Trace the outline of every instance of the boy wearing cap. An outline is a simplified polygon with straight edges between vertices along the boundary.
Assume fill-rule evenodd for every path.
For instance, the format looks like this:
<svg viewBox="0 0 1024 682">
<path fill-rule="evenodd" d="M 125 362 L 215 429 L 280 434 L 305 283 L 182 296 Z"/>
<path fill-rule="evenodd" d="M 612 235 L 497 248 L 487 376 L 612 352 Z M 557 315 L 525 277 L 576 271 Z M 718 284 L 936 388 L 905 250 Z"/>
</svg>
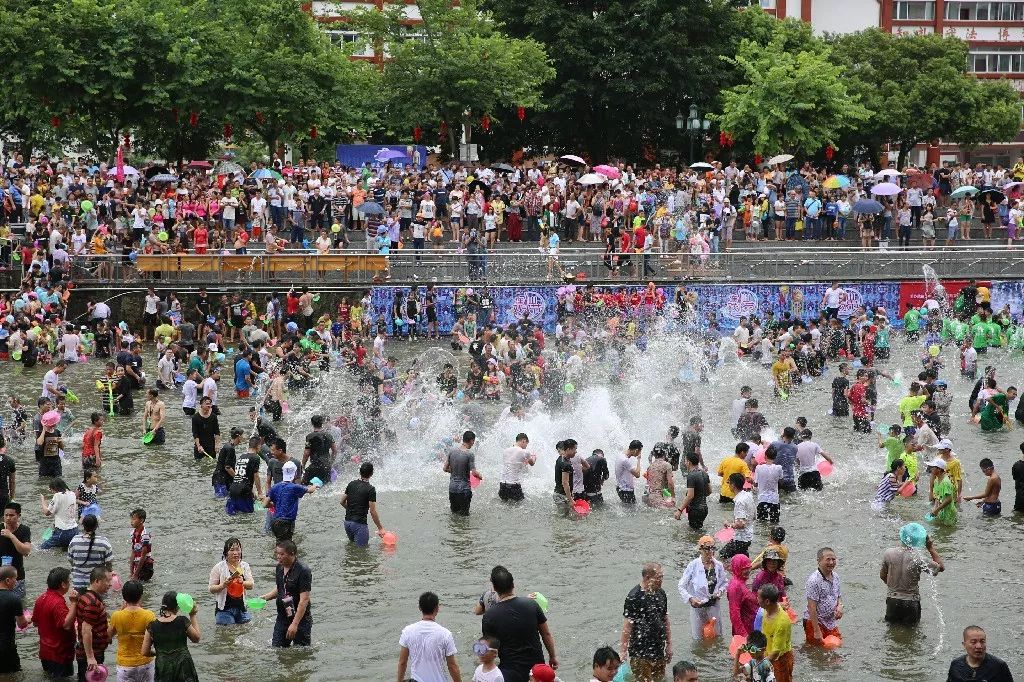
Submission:
<svg viewBox="0 0 1024 682">
<path fill-rule="evenodd" d="M 263 499 L 263 504 L 272 503 L 274 508 L 273 517 L 271 521 L 271 530 L 278 541 L 291 540 L 298 511 L 299 501 L 305 494 L 315 492 L 316 487 L 312 485 L 306 486 L 294 483 L 298 468 L 294 461 L 287 461 L 281 467 L 282 481 L 273 485 Z"/>
<path fill-rule="evenodd" d="M 946 476 L 955 489 L 956 499 L 958 505 L 962 498 L 963 475 L 961 461 L 952 454 L 953 445 L 949 439 L 942 439 L 936 446 L 938 456 L 934 461 L 942 461 L 944 465 L 944 469 Z M 935 486 L 935 479 L 933 474 L 930 484 L 930 490 Z M 934 494 L 930 498 L 931 503 L 935 501 Z"/>
<path fill-rule="evenodd" d="M 947 474 L 947 463 L 939 456 L 928 463 L 927 467 L 932 475 L 931 497 L 933 501 L 931 515 L 936 523 L 949 526 L 955 525 L 957 520 L 956 497 L 956 489 Z"/>
</svg>

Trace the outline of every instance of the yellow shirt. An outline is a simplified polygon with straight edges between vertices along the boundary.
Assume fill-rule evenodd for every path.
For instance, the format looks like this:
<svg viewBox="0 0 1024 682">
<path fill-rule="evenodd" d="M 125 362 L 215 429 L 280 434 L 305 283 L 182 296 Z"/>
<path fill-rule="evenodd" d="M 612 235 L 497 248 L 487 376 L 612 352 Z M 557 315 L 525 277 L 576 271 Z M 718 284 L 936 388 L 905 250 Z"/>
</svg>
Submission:
<svg viewBox="0 0 1024 682">
<path fill-rule="evenodd" d="M 766 613 L 762 621 L 762 631 L 767 639 L 766 657 L 771 657 L 777 654 L 784 654 L 792 650 L 791 632 L 792 624 L 785 611 L 780 606 L 776 613 L 770 616 Z"/>
<path fill-rule="evenodd" d="M 717 471 L 718 475 L 723 477 L 721 485 L 721 495 L 730 499 L 734 497 L 735 494 L 730 486 L 728 481 L 731 474 L 736 473 L 741 473 L 746 478 L 750 477 L 750 471 L 746 463 L 743 459 L 734 455 L 726 458 L 720 463 Z"/>
<path fill-rule="evenodd" d="M 946 461 L 946 473 L 950 480 L 955 486 L 962 481 L 962 468 L 961 463 L 957 458 L 953 457 L 950 460 Z"/>
<path fill-rule="evenodd" d="M 111 614 L 110 624 L 118 640 L 117 659 L 117 665 L 127 667 L 135 667 L 150 663 L 155 658 L 142 656 L 142 646 L 144 635 L 148 626 L 157 617 L 151 610 L 141 609 L 121 609 Z"/>
<path fill-rule="evenodd" d="M 789 365 L 786 361 L 780 358 L 773 363 L 771 369 L 773 377 L 776 381 L 776 383 L 783 383 L 787 382 L 788 374 L 790 370 Z"/>
</svg>

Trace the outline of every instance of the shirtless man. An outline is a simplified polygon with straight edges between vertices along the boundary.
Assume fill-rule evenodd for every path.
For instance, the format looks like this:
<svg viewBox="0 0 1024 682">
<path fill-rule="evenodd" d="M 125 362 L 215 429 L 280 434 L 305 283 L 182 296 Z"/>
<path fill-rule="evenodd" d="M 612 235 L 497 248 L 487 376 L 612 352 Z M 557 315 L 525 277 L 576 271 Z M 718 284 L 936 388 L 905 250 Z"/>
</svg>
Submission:
<svg viewBox="0 0 1024 682">
<path fill-rule="evenodd" d="M 143 435 L 150 431 L 154 434 L 153 439 L 147 444 L 158 445 L 165 443 L 165 433 L 164 429 L 165 417 L 165 403 L 160 399 L 158 390 L 154 388 L 147 390 L 147 399 L 144 407 L 144 411 L 142 421 L 142 429 Z"/>
<path fill-rule="evenodd" d="M 982 458 L 979 465 L 987 480 L 983 494 L 962 497 L 966 501 L 977 500 L 976 504 L 982 511 L 982 515 L 992 517 L 1001 515 L 1001 504 L 999 497 L 1001 490 L 1001 477 L 995 472 L 992 460 L 988 458 Z"/>
</svg>

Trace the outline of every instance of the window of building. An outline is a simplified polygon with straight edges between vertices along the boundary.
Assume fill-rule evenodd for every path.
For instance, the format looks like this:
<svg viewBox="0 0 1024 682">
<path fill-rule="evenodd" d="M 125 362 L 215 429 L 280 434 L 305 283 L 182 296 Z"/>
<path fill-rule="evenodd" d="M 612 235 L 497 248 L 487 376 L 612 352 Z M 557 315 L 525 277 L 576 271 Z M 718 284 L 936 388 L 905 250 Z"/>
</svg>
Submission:
<svg viewBox="0 0 1024 682">
<path fill-rule="evenodd" d="M 949 20 L 970 21 L 1024 21 L 1024 1 L 1015 0 L 1010 2 L 1004 1 L 999 2 L 991 1 L 950 1 L 945 4 L 945 18 Z"/>
<path fill-rule="evenodd" d="M 355 31 L 333 30 L 324 31 L 328 36 L 332 44 L 342 47 L 351 48 L 353 56 L 371 57 L 375 54 L 372 46 L 362 35 Z"/>
<path fill-rule="evenodd" d="M 1017 48 L 978 48 L 971 51 L 968 62 L 968 70 L 975 73 L 1024 73 L 1024 50 Z"/>
<path fill-rule="evenodd" d="M 740 5 L 743 6 L 759 6 L 763 9 L 776 9 L 776 0 L 741 0 Z"/>
<path fill-rule="evenodd" d="M 935 4 L 934 0 L 898 0 L 893 3 L 893 18 L 897 20 L 933 20 L 935 17 Z"/>
</svg>

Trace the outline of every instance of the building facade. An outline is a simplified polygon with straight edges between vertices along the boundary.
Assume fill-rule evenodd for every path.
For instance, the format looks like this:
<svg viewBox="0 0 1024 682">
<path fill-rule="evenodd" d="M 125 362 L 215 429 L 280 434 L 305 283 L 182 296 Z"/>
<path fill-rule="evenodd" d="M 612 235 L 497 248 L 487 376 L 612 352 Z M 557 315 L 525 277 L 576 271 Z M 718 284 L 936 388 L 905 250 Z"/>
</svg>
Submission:
<svg viewBox="0 0 1024 682">
<path fill-rule="evenodd" d="M 853 32 L 873 27 L 878 27 L 895 35 L 920 35 L 936 33 L 962 39 L 968 43 L 969 51 L 967 70 L 979 78 L 1006 78 L 1018 92 L 1024 94 L 1024 0 L 1002 1 L 976 0 L 751 0 L 750 5 L 759 5 L 767 12 L 781 18 L 791 17 L 810 23 L 817 34 Z M 914 152 L 912 161 L 921 164 L 952 160 L 1010 164 L 1024 151 L 1024 136 L 1019 136 L 1015 142 L 981 146 L 968 154 L 955 145 L 941 143 L 920 146 Z"/>
</svg>

